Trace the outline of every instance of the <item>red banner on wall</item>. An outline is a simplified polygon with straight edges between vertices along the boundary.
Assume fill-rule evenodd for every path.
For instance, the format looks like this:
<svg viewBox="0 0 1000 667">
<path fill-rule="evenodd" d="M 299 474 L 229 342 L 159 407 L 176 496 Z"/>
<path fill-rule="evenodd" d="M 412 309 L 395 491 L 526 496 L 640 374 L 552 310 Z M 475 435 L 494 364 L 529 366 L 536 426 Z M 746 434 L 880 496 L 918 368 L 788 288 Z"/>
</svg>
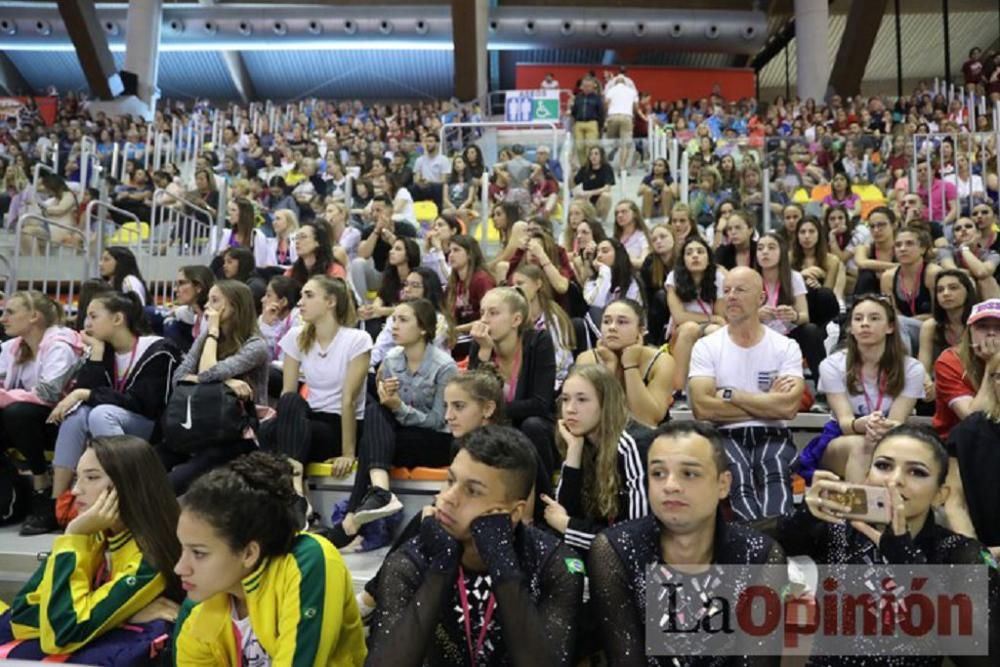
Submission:
<svg viewBox="0 0 1000 667">
<path fill-rule="evenodd" d="M 697 99 L 709 96 L 717 86 L 720 93 L 726 100 L 734 100 L 744 97 L 754 97 L 756 93 L 754 70 L 741 68 L 687 68 L 648 66 L 628 66 L 627 73 L 635 82 L 640 91 L 650 93 L 654 101 L 672 101 L 682 98 Z M 605 71 L 617 74 L 618 66 L 592 65 L 526 64 L 516 64 L 516 89 L 523 90 L 538 88 L 547 73 L 552 73 L 562 88 L 572 89 L 580 78 L 593 70 L 601 80 Z"/>
<path fill-rule="evenodd" d="M 16 118 L 22 106 L 26 104 L 29 98 L 25 97 L 12 96 L 10 97 L 0 97 L 0 120 L 6 120 L 10 126 L 16 125 Z M 45 126 L 50 126 L 56 121 L 58 110 L 58 98 L 46 96 L 34 97 L 40 116 Z"/>
</svg>

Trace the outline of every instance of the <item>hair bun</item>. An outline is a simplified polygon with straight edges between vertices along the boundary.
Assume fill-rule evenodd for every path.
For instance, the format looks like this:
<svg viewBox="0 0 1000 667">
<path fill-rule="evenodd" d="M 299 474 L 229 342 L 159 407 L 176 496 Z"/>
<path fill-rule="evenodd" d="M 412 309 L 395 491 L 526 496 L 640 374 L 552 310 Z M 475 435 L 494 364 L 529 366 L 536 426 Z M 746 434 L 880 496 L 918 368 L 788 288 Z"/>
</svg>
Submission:
<svg viewBox="0 0 1000 667">
<path fill-rule="evenodd" d="M 292 467 L 284 457 L 272 453 L 261 451 L 255 451 L 240 457 L 231 462 L 229 466 L 247 485 L 251 490 L 263 492 L 270 496 L 290 502 L 296 496 L 292 482 Z"/>
</svg>

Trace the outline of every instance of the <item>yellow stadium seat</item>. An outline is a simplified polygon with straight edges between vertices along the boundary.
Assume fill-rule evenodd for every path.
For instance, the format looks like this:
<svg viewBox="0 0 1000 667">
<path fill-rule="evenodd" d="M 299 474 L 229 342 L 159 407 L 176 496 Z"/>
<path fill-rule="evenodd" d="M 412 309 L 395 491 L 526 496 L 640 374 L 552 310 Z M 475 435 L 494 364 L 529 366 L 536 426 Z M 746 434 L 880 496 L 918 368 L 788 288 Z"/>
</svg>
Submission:
<svg viewBox="0 0 1000 667">
<path fill-rule="evenodd" d="M 414 203 L 414 213 L 415 217 L 418 222 L 433 222 L 438 216 L 438 208 L 434 201 L 420 201 Z"/>
<path fill-rule="evenodd" d="M 793 202 L 801 204 L 806 204 L 810 202 L 810 196 L 808 190 L 800 187 L 793 193 L 792 200 Z"/>
<path fill-rule="evenodd" d="M 108 245 L 125 245 L 142 241 L 148 239 L 150 235 L 150 225 L 146 222 L 134 222 L 130 221 L 123 224 L 107 242 Z"/>
<path fill-rule="evenodd" d="M 500 236 L 498 230 L 495 228 L 492 217 L 489 217 L 487 223 L 486 229 L 487 231 L 487 241 L 495 243 L 500 243 Z"/>
</svg>

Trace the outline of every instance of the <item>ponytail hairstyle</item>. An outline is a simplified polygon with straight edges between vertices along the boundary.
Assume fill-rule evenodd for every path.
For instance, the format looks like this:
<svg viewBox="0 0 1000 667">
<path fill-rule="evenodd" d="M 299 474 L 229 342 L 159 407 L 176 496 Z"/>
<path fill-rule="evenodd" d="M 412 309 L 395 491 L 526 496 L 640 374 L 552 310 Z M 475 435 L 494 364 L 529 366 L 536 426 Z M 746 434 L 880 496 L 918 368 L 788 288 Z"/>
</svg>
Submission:
<svg viewBox="0 0 1000 667">
<path fill-rule="evenodd" d="M 334 315 L 339 325 L 349 327 L 356 325 L 357 319 L 354 302 L 349 289 L 343 279 L 317 275 L 308 280 L 314 284 L 329 298 L 333 298 L 335 302 Z M 314 324 L 307 322 L 303 327 L 298 337 L 297 342 L 300 350 L 305 354 L 316 341 L 316 332 Z"/>
<path fill-rule="evenodd" d="M 252 277 L 256 267 L 253 253 L 245 246 L 227 248 L 223 253 L 223 258 L 229 258 L 235 260 L 238 266 L 237 275 L 230 279 L 246 283 Z"/>
<path fill-rule="evenodd" d="M 60 324 L 63 315 L 61 306 L 49 297 L 41 292 L 34 290 L 24 290 L 13 293 L 11 300 L 19 300 L 23 306 L 33 313 L 38 313 L 41 317 L 43 331 Z M 28 344 L 22 344 L 17 347 L 15 363 L 19 365 L 26 364 L 34 359 L 34 353 Z"/>
<path fill-rule="evenodd" d="M 482 406 L 491 401 L 495 407 L 490 419 L 491 424 L 507 424 L 507 417 L 505 412 L 506 403 L 503 391 L 504 381 L 494 363 L 485 363 L 474 369 L 467 370 L 456 374 L 451 377 L 446 385 L 455 385 L 462 389 L 472 400 Z"/>
<path fill-rule="evenodd" d="M 894 398 L 900 394 L 904 387 L 906 378 L 905 371 L 906 350 L 903 344 L 896 312 L 890 301 L 880 294 L 865 294 L 855 300 L 848 314 L 848 327 L 852 321 L 855 309 L 862 303 L 871 302 L 881 307 L 888 323 L 894 330 L 886 336 L 883 354 L 878 363 L 879 384 L 885 378 L 886 394 Z M 864 391 L 861 375 L 862 357 L 855 338 L 848 332 L 846 346 L 846 383 L 849 393 L 856 395 Z"/>
<path fill-rule="evenodd" d="M 536 294 L 543 319 L 548 330 L 556 333 L 563 348 L 571 351 L 576 349 L 576 340 L 575 331 L 569 316 L 554 299 L 553 290 L 544 272 L 539 266 L 529 263 L 522 263 L 515 269 L 514 274 L 520 274 L 533 281 L 540 283 L 540 287 Z"/>
<path fill-rule="evenodd" d="M 252 203 L 246 199 L 241 197 L 234 200 L 238 208 L 238 218 L 232 234 L 236 237 L 242 248 L 252 248 L 254 237 L 254 230 L 256 226 L 255 211 Z"/>
<path fill-rule="evenodd" d="M 81 284 L 78 297 L 77 312 L 74 324 L 74 328 L 78 331 L 83 331 L 85 328 L 87 310 L 90 303 L 95 297 L 103 293 L 114 291 L 112 287 L 105 281 L 101 279 L 88 279 Z"/>
<path fill-rule="evenodd" d="M 288 305 L 287 310 L 292 310 L 301 298 L 301 287 L 299 283 L 292 278 L 283 275 L 279 275 L 274 277 L 269 281 L 268 286 L 278 299 L 285 299 Z"/>
<path fill-rule="evenodd" d="M 716 272 L 717 268 L 712 250 L 707 241 L 698 235 L 691 235 L 683 243 L 674 265 L 674 286 L 676 295 L 682 302 L 687 303 L 700 299 L 706 303 L 713 304 L 718 300 L 716 281 Z M 687 247 L 694 244 L 701 245 L 707 251 L 707 264 L 699 284 L 696 285 L 693 277 L 684 262 L 684 255 Z"/>
<path fill-rule="evenodd" d="M 493 294 L 498 296 L 503 304 L 509 309 L 512 314 L 520 313 L 522 317 L 522 321 L 517 330 L 517 334 L 520 336 L 531 327 L 531 323 L 529 322 L 530 312 L 529 304 L 520 290 L 512 287 L 496 287 L 488 291 L 486 295 Z"/>
<path fill-rule="evenodd" d="M 137 337 L 150 332 L 149 325 L 145 313 L 144 307 L 138 296 L 134 292 L 123 293 L 112 291 L 97 294 L 90 303 L 99 303 L 111 314 L 122 314 L 126 327 L 132 335 Z"/>
<path fill-rule="evenodd" d="M 585 436 L 582 466 L 583 480 L 583 507 L 591 517 L 620 518 L 619 493 L 623 485 L 618 473 L 618 442 L 629 421 L 629 414 L 625 390 L 621 382 L 602 364 L 587 364 L 575 366 L 566 378 L 579 377 L 588 382 L 595 390 L 601 411 L 601 417 L 595 429 Z M 559 434 L 557 443 L 564 456 L 567 445 Z"/>
<path fill-rule="evenodd" d="M 382 302 L 383 306 L 390 307 L 399 303 L 402 286 L 402 280 L 396 267 L 389 264 L 387 259 L 385 268 L 382 274 L 382 284 L 378 291 L 378 296 Z M 421 255 L 419 245 L 414 239 L 403 237 L 398 237 L 393 243 L 400 242 L 404 247 L 406 265 L 411 272 L 421 264 Z"/>
<path fill-rule="evenodd" d="M 255 301 L 249 287 L 244 283 L 234 280 L 220 280 L 213 285 L 222 294 L 231 310 L 230 316 L 221 322 L 217 356 L 220 361 L 237 353 L 250 338 L 259 334 Z"/>
<path fill-rule="evenodd" d="M 286 458 L 270 452 L 254 451 L 239 458 L 198 478 L 181 498 L 181 509 L 196 515 L 211 526 L 234 553 L 244 549 L 252 542 L 258 542 L 261 560 L 289 553 L 301 527 L 293 508 L 296 498 L 293 486 L 291 465 Z"/>
<path fill-rule="evenodd" d="M 167 597 L 180 602 L 185 597 L 173 568 L 181 556 L 181 548 L 176 535 L 179 506 L 163 465 L 155 451 L 145 440 L 129 435 L 92 437 L 88 443 L 114 487 L 118 498 L 118 509 L 121 520 L 136 540 L 144 560 L 150 563 L 165 579 Z"/>
<path fill-rule="evenodd" d="M 127 277 L 132 276 L 142 284 L 144 292 L 148 292 L 145 282 L 137 263 L 137 259 L 129 248 L 121 246 L 109 246 L 104 251 L 114 259 L 116 264 L 114 274 L 110 277 L 109 282 L 115 290 L 122 291 L 124 282 Z"/>
<path fill-rule="evenodd" d="M 181 267 L 180 272 L 191 284 L 197 291 L 197 304 L 200 310 L 204 311 L 206 307 L 208 298 L 208 293 L 215 283 L 215 277 L 211 270 L 207 267 L 202 265 L 188 265 Z"/>
<path fill-rule="evenodd" d="M 791 282 L 791 269 L 787 249 L 787 245 L 779 234 L 774 231 L 768 231 L 761 235 L 757 243 L 766 238 L 772 239 L 778 244 L 779 250 L 779 259 L 777 269 L 778 273 L 779 291 L 777 302 L 780 305 L 785 305 L 794 306 L 795 300 L 792 289 Z"/>
<path fill-rule="evenodd" d="M 468 295 L 473 276 L 484 269 L 486 263 L 479 245 L 475 238 L 462 234 L 452 237 L 449 243 L 457 245 L 465 251 L 468 257 L 468 264 L 466 272 L 466 277 L 463 281 L 459 276 L 457 270 L 452 270 L 449 276 L 446 299 L 446 309 L 454 314 L 458 291 L 458 285 L 461 280 L 463 294 Z"/>
</svg>

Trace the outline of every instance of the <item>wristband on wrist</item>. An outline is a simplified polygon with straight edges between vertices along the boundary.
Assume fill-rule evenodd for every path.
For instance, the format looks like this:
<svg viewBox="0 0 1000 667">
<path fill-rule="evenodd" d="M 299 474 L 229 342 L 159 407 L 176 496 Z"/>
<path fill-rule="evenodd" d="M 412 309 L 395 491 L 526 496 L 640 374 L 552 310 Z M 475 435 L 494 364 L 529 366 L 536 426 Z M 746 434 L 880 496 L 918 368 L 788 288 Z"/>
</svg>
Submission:
<svg viewBox="0 0 1000 667">
<path fill-rule="evenodd" d="M 638 370 L 638 366 L 636 365 L 633 365 L 629 366 L 624 366 L 623 369 L 624 371 L 633 370 Z"/>
</svg>

